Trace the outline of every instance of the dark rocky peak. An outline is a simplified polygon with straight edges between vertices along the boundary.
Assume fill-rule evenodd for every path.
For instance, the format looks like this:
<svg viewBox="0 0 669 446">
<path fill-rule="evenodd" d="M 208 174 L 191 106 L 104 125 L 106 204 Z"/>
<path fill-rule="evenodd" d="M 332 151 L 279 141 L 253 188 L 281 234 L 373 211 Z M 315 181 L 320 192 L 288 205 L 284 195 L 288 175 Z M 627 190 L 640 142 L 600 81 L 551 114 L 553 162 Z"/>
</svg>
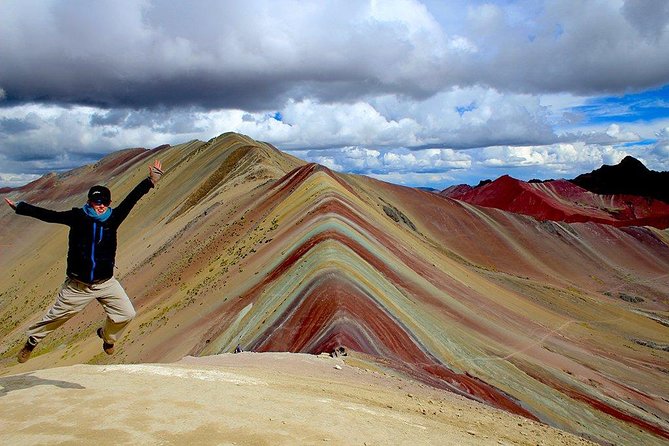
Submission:
<svg viewBox="0 0 669 446">
<path fill-rule="evenodd" d="M 669 172 L 658 172 L 650 170 L 640 161 L 631 156 L 627 156 L 618 165 L 605 165 L 589 173 L 583 174 L 569 181 L 594 193 L 606 195 L 622 194 L 635 195 L 658 199 L 669 203 Z"/>
<path fill-rule="evenodd" d="M 643 163 L 635 158 L 631 156 L 627 156 L 617 165 L 620 169 L 630 171 L 645 172 L 644 173 L 649 171 Z"/>
</svg>

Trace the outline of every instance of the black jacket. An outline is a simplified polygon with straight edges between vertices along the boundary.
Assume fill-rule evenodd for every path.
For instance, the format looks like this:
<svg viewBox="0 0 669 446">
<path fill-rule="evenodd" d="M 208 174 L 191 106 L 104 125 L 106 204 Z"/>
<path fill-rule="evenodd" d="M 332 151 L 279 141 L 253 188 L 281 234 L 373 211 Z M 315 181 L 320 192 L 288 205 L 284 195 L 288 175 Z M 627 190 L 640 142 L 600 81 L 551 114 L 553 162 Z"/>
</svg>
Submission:
<svg viewBox="0 0 669 446">
<path fill-rule="evenodd" d="M 111 216 L 104 222 L 97 221 L 89 216 L 80 208 L 74 208 L 68 211 L 53 211 L 21 202 L 16 205 L 16 214 L 30 216 L 46 222 L 62 224 L 70 226 L 67 262 L 67 274 L 70 278 L 89 284 L 105 281 L 113 276 L 117 243 L 117 229 L 141 197 L 154 187 L 152 181 L 147 178 L 137 185 L 130 193 L 117 207 L 113 208 Z"/>
</svg>

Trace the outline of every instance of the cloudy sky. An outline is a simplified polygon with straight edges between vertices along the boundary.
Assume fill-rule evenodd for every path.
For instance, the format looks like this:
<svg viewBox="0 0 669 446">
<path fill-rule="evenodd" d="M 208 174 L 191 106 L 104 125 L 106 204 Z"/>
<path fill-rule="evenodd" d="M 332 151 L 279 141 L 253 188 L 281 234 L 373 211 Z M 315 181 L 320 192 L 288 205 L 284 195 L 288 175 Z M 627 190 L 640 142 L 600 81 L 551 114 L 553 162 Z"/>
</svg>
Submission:
<svg viewBox="0 0 669 446">
<path fill-rule="evenodd" d="M 229 130 L 273 144 L 308 161 L 315 161 L 337 170 L 364 174 L 395 183 L 438 188 L 509 174 L 520 179 L 570 178 L 633 154 L 653 170 L 669 170 L 669 2 L 662 0 L 561 0 L 431 1 L 405 0 L 298 1 L 118 0 L 1 0 L 0 5 L 0 186 L 23 184 L 46 172 L 67 170 L 97 160 L 114 150 L 209 139 Z"/>
</svg>

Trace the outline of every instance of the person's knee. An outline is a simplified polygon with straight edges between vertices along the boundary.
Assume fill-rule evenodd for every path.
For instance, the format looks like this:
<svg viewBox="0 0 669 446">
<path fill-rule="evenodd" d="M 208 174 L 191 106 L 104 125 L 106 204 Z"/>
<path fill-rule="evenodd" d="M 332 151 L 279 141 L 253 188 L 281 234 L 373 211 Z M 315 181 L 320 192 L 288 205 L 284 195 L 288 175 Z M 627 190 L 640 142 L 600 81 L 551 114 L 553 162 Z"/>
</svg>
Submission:
<svg viewBox="0 0 669 446">
<path fill-rule="evenodd" d="M 117 324 L 126 324 L 133 320 L 136 316 L 136 312 L 133 308 L 130 308 L 122 310 L 124 311 L 114 314 L 108 314 L 109 319 L 113 322 Z"/>
<path fill-rule="evenodd" d="M 133 307 L 124 312 L 123 318 L 123 322 L 129 322 L 133 320 L 136 316 L 136 312 Z"/>
</svg>

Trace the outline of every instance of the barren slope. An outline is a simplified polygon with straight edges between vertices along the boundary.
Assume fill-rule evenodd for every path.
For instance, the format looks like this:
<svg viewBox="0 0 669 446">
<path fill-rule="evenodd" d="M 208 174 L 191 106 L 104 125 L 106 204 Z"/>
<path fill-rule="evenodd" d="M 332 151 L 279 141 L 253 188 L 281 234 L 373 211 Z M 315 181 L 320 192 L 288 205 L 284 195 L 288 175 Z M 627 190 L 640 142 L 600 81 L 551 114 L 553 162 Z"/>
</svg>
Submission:
<svg viewBox="0 0 669 446">
<path fill-rule="evenodd" d="M 120 444 L 275 445 L 320 444 L 349 445 L 353 444 L 530 445 L 543 444 L 573 446 L 593 444 L 572 435 L 451 394 L 394 377 L 349 366 L 340 359 L 283 353 L 267 354 L 243 353 L 202 358 L 189 357 L 176 364 L 80 365 L 38 371 L 27 374 L 0 377 L 0 421 L 3 425 L 0 438 L 4 444 Z M 56 401 L 60 410 L 52 410 Z M 113 397 L 108 391 L 115 388 Z"/>
</svg>

